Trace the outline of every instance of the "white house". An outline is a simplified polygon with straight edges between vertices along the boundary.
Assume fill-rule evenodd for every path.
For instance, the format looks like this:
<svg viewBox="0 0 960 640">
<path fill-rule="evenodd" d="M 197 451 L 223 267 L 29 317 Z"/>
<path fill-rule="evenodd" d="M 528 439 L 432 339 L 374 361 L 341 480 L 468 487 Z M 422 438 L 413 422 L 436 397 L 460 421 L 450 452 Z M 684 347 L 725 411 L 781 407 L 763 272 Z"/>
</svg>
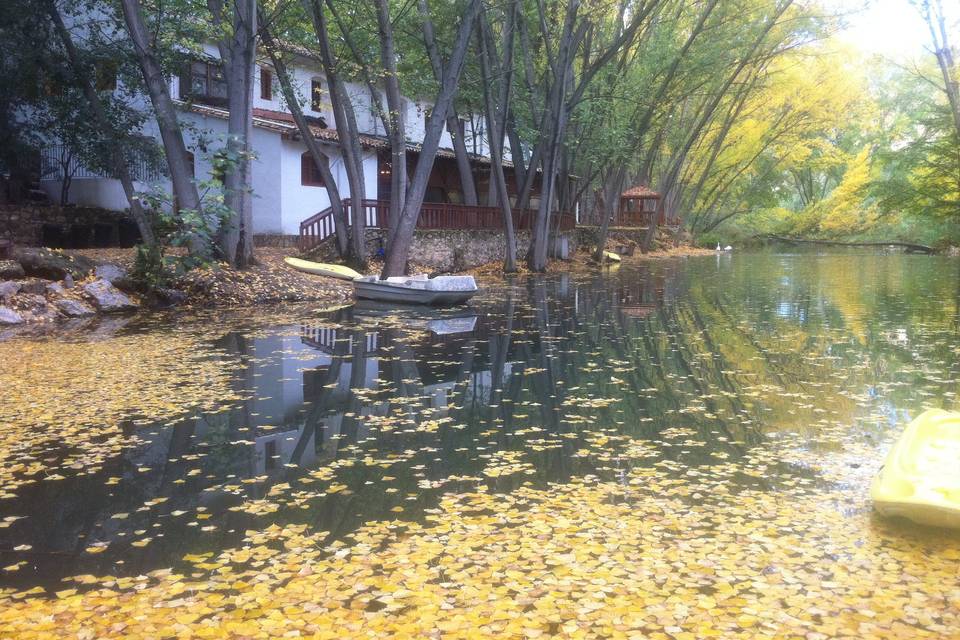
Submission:
<svg viewBox="0 0 960 640">
<path fill-rule="evenodd" d="M 273 67 L 262 59 L 255 70 L 255 82 L 252 185 L 254 194 L 254 232 L 259 235 L 298 235 L 301 221 L 329 207 L 329 197 L 279 89 Z M 222 145 L 227 131 L 226 86 L 219 65 L 219 52 L 214 44 L 206 44 L 187 70 L 170 81 L 171 96 L 182 110 L 181 120 L 188 148 L 193 154 L 195 176 L 199 181 L 211 177 L 210 154 Z M 313 132 L 330 158 L 331 169 L 343 199 L 351 196 L 340 154 L 326 79 L 318 61 L 305 52 L 296 54 L 287 64 L 305 116 L 310 120 Z M 361 136 L 366 199 L 389 199 L 389 146 L 366 85 L 347 83 L 347 91 L 353 103 Z M 121 210 L 128 206 L 119 181 L 73 164 L 69 200 L 75 204 Z M 441 146 L 425 202 L 462 203 L 450 132 L 443 131 Z M 463 138 L 475 164 L 478 193 L 483 205 L 488 192 L 489 148 L 480 117 L 461 118 Z M 404 98 L 403 110 L 410 155 L 414 155 L 422 140 L 431 102 Z M 40 187 L 57 199 L 65 171 L 53 157 L 53 146 L 44 153 L 45 166 Z M 163 176 L 135 172 L 138 189 L 147 190 L 158 185 L 169 190 L 169 181 Z M 160 140 L 156 124 L 151 120 L 142 133 Z M 382 105 L 387 103 L 380 88 Z M 141 107 L 150 108 L 145 98 Z"/>
</svg>

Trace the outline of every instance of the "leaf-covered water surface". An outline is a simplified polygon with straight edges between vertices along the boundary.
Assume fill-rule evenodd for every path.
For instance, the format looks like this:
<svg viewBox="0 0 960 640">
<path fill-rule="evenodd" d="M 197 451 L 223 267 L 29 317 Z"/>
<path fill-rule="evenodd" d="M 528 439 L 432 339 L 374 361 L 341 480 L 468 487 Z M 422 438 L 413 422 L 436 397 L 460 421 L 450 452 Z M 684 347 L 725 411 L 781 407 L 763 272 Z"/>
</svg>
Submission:
<svg viewBox="0 0 960 640">
<path fill-rule="evenodd" d="M 358 636 L 437 637 L 833 638 L 960 636 L 960 536 L 874 517 L 867 497 L 869 482 L 905 421 L 926 407 L 958 408 L 958 263 L 949 259 L 851 254 L 827 256 L 729 255 L 489 286 L 473 307 L 440 311 L 349 307 L 333 311 L 299 308 L 242 316 L 215 314 L 140 319 L 115 330 L 0 342 L 2 497 L 0 501 L 0 637 Z"/>
</svg>

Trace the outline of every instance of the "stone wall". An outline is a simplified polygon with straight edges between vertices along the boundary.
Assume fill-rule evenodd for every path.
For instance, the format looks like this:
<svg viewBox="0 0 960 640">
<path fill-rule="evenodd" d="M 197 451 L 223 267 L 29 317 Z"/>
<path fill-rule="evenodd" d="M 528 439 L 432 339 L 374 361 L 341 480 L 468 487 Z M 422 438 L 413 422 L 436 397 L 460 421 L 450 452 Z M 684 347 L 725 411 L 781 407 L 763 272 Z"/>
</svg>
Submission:
<svg viewBox="0 0 960 640">
<path fill-rule="evenodd" d="M 427 266 L 436 271 L 449 272 L 463 271 L 493 262 L 502 262 L 505 257 L 505 241 L 502 233 L 495 231 L 465 230 L 425 230 L 416 232 L 410 254 L 411 262 Z M 530 232 L 517 232 L 517 259 L 522 261 L 530 240 Z"/>
<path fill-rule="evenodd" d="M 493 262 L 503 261 L 505 254 L 505 242 L 502 232 L 479 230 L 417 230 L 410 254 L 410 261 L 434 272 L 456 272 L 470 269 Z M 311 258 L 321 261 L 337 261 L 332 238 L 310 253 Z M 376 256 L 383 246 L 383 230 L 368 230 L 366 240 L 368 252 L 372 256 Z M 522 263 L 530 241 L 530 232 L 520 230 L 517 234 L 517 260 Z M 577 239 L 575 234 L 568 234 L 571 254 L 576 251 Z"/>
<path fill-rule="evenodd" d="M 0 208 L 0 245 L 35 246 L 44 245 L 71 248 L 118 246 L 131 246 L 138 238 L 136 227 L 125 213 L 93 208 L 77 207 L 66 207 L 42 204 L 2 204 Z"/>
<path fill-rule="evenodd" d="M 299 236 L 295 235 L 279 234 L 254 234 L 254 247 L 261 247 L 295 248 L 298 246 Z"/>
</svg>

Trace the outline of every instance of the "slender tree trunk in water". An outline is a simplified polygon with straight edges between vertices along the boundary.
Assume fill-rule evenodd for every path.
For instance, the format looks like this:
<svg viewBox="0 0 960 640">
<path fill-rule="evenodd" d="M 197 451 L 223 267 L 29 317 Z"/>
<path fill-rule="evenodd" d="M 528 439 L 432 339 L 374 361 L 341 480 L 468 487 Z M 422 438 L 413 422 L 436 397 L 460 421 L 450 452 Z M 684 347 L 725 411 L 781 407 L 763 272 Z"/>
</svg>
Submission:
<svg viewBox="0 0 960 640">
<path fill-rule="evenodd" d="M 387 133 L 391 144 L 391 197 L 389 210 L 388 247 L 393 243 L 406 198 L 407 186 L 406 138 L 405 133 L 405 113 L 403 99 L 400 91 L 392 27 L 389 11 L 389 0 L 375 0 L 380 42 L 380 56 L 382 68 L 385 75 L 384 82 L 389 115 L 390 128 Z"/>
<path fill-rule="evenodd" d="M 452 139 L 465 205 L 476 206 L 478 203 L 476 187 L 465 142 L 461 133 L 459 119 L 455 108 L 453 104 L 447 116 L 446 127 Z M 438 83 L 442 82 L 442 61 L 437 48 L 434 29 L 426 0 L 418 0 L 418 10 L 420 14 L 423 26 L 424 41 L 435 79 Z"/>
<path fill-rule="evenodd" d="M 608 179 L 601 189 L 597 191 L 601 204 L 598 209 L 603 216 L 598 237 L 597 246 L 593 256 L 595 260 L 602 261 L 605 244 L 608 236 L 610 220 L 613 214 L 617 212 L 619 205 L 617 193 L 621 188 L 626 172 L 626 164 L 622 164 Z"/>
<path fill-rule="evenodd" d="M 232 0 L 232 33 L 218 44 L 224 64 L 229 106 L 227 147 L 231 164 L 224 178 L 225 204 L 232 213 L 231 219 L 225 222 L 219 233 L 219 242 L 223 253 L 229 263 L 240 269 L 254 264 L 252 197 L 252 124 L 253 82 L 256 56 L 257 14 L 256 0 Z M 208 0 L 208 5 L 217 23 L 224 9 L 220 0 Z"/>
<path fill-rule="evenodd" d="M 567 104 L 567 92 L 573 70 L 573 59 L 587 29 L 587 23 L 582 22 L 574 34 L 579 4 L 578 0 L 570 0 L 566 8 L 562 33 L 555 56 L 548 55 L 552 72 L 552 80 L 543 119 L 546 124 L 539 144 L 542 148 L 541 166 L 543 170 L 541 195 L 526 261 L 531 270 L 543 272 L 546 268 L 549 238 L 549 223 L 555 197 L 556 176 L 560 150 L 563 141 L 568 111 Z M 532 177 L 528 172 L 528 183 Z"/>
<path fill-rule="evenodd" d="M 321 60 L 327 79 L 342 156 L 350 190 L 351 202 L 351 239 L 350 246 L 354 258 L 361 267 L 365 267 L 367 258 L 365 239 L 365 211 L 362 202 L 365 197 L 365 186 L 362 166 L 363 160 L 362 150 L 359 141 L 359 132 L 352 103 L 338 72 L 338 61 L 335 57 L 330 41 L 325 12 L 321 0 L 303 0 L 304 6 L 312 20 L 319 47 Z"/>
<path fill-rule="evenodd" d="M 323 153 L 304 116 L 286 66 L 277 47 L 272 35 L 266 26 L 261 26 L 261 37 L 276 72 L 281 91 L 300 133 L 301 137 L 324 181 L 335 223 L 336 243 L 338 254 L 344 258 L 349 254 L 348 235 L 348 223 L 337 184 L 330 169 L 328 157 Z"/>
<path fill-rule="evenodd" d="M 503 216 L 505 240 L 504 272 L 513 272 L 517 270 L 516 260 L 517 246 L 511 206 L 502 164 L 502 130 L 499 126 L 491 93 L 488 57 L 492 52 L 487 48 L 491 39 L 487 31 L 486 18 L 481 9 L 478 31 L 478 44 L 482 85 L 490 150 L 492 175 Z"/>
<path fill-rule="evenodd" d="M 152 226 L 138 199 L 124 151 L 124 145 L 117 140 L 119 134 L 110 123 L 103 104 L 89 75 L 84 68 L 71 36 L 64 23 L 54 0 L 49 0 L 46 4 L 48 12 L 63 45 L 72 71 L 78 84 L 80 85 L 102 135 L 107 136 L 111 139 L 111 148 L 117 157 L 115 170 L 129 205 L 131 214 L 141 236 L 142 243 L 149 246 L 155 245 L 156 241 Z"/>
<path fill-rule="evenodd" d="M 444 122 L 458 86 L 475 20 L 480 7 L 480 0 L 470 0 L 463 15 L 451 53 L 443 74 L 439 92 L 426 127 L 424 139 L 409 190 L 394 236 L 388 246 L 382 277 L 398 276 L 404 273 L 416 225 L 429 177 L 437 152 Z"/>
<path fill-rule="evenodd" d="M 175 107 L 169 93 L 166 77 L 151 43 L 140 9 L 139 0 L 120 0 L 125 22 L 142 73 L 155 115 L 163 144 L 174 195 L 180 208 L 202 213 L 200 197 L 193 179 L 193 167 L 184 142 Z M 203 253 L 207 248 L 196 239 L 191 239 L 189 243 L 190 253 Z"/>
<path fill-rule="evenodd" d="M 549 237 L 549 223 L 556 192 L 556 176 L 563 130 L 566 123 L 566 109 L 564 97 L 566 81 L 558 80 L 555 84 L 555 97 L 549 111 L 552 117 L 545 136 L 548 141 L 544 148 L 542 163 L 543 172 L 541 196 L 526 261 L 531 270 L 541 272 L 546 269 Z M 570 66 L 565 64 L 564 68 L 565 72 Z"/>
</svg>

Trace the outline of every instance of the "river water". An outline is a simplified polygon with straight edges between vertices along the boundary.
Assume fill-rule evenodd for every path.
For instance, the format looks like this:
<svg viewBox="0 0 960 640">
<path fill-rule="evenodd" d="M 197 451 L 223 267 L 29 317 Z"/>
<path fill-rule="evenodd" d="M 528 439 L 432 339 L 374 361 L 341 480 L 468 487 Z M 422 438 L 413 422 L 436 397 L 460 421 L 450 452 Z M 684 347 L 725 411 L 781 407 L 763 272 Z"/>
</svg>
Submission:
<svg viewBox="0 0 960 640">
<path fill-rule="evenodd" d="M 889 637 L 957 634 L 959 542 L 954 534 L 879 519 L 870 511 L 868 484 L 902 425 L 928 406 L 960 410 L 960 262 L 949 258 L 852 252 L 825 254 L 732 254 L 662 261 L 489 285 L 469 307 L 440 311 L 296 307 L 281 310 L 161 315 L 74 329 L 54 336 L 12 338 L 0 344 L 0 480 L 0 584 L 4 598 L 40 586 L 31 597 L 42 599 L 72 583 L 96 584 L 92 576 L 138 576 L 166 569 L 189 573 L 194 563 L 248 543 L 251 532 L 303 524 L 326 554 L 362 543 L 364 530 L 387 523 L 429 524 L 451 496 L 566 496 L 553 513 L 588 510 L 580 490 L 655 492 L 659 513 L 689 512 L 714 523 L 679 542 L 655 526 L 641 555 L 681 549 L 669 572 L 765 554 L 762 567 L 739 577 L 741 598 L 727 628 L 716 590 L 700 579 L 698 596 L 721 634 L 774 632 L 788 624 L 760 605 L 767 579 L 780 586 L 799 585 L 775 605 L 807 622 L 788 625 L 798 633 Z M 697 612 L 652 609 L 643 633 L 690 634 Z M 814 587 L 846 606 L 839 628 L 829 606 L 807 619 L 798 611 L 812 608 Z M 681 550 L 715 536 L 722 543 L 711 552 L 686 557 Z M 821 541 L 805 552 L 778 545 L 796 535 Z M 856 591 L 863 580 L 901 585 L 883 594 Z M 656 608 L 672 596 L 655 580 L 646 601 Z M 617 516 L 624 526 L 649 514 L 636 507 Z M 599 503 L 653 504 L 615 493 Z M 551 634 L 568 630 L 558 618 L 542 629 Z M 755 530 L 766 519 L 778 531 Z M 800 553 L 809 576 L 791 558 Z"/>
</svg>

